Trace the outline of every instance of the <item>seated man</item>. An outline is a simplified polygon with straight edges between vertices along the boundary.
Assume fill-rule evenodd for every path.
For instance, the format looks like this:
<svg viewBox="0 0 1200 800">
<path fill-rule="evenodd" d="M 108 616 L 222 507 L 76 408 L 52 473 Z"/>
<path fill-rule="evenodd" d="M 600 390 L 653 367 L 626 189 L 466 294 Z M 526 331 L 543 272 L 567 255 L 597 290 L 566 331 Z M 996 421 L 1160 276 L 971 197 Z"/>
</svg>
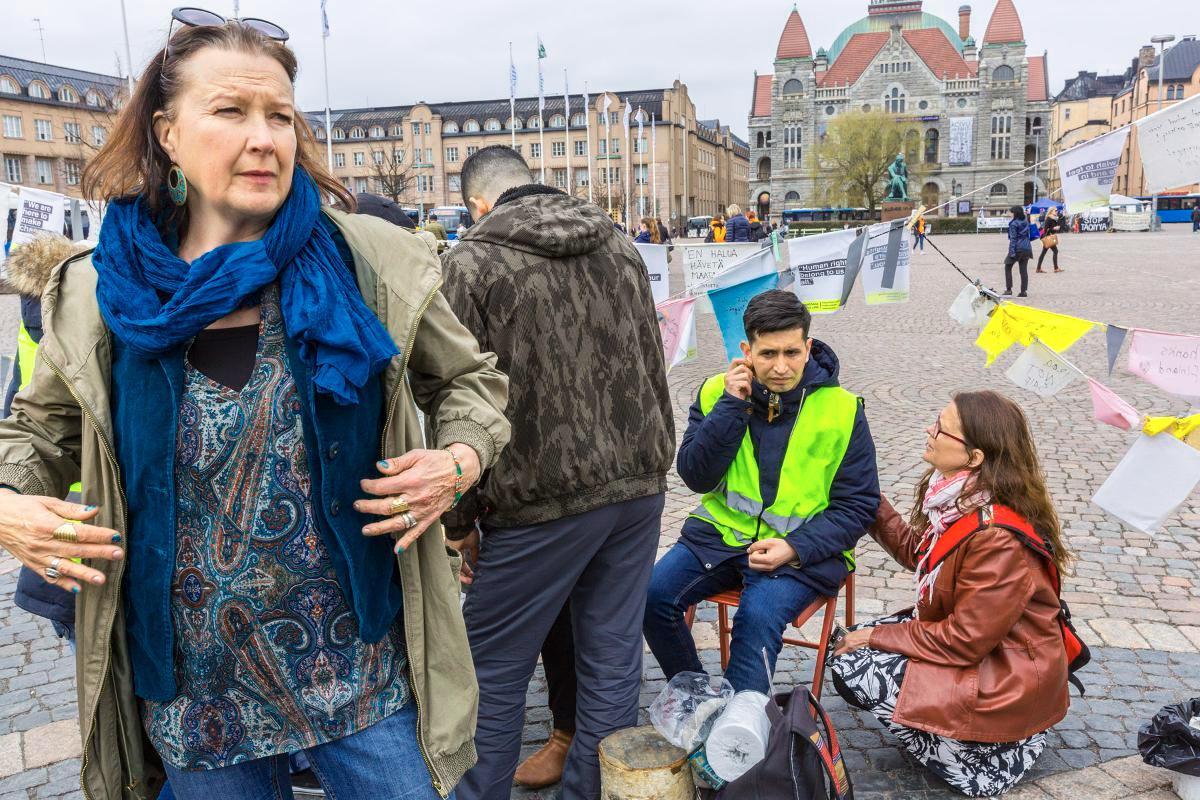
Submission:
<svg viewBox="0 0 1200 800">
<path fill-rule="evenodd" d="M 704 671 L 683 615 L 688 607 L 720 591 L 742 587 L 741 601 L 733 622 L 730 662 L 724 676 L 736 690 L 770 691 L 762 653 L 765 647 L 773 671 L 786 625 L 818 596 L 835 596 L 853 564 L 853 547 L 873 521 L 880 501 L 875 451 L 861 400 L 838 386 L 839 361 L 827 345 L 809 337 L 811 313 L 793 293 L 774 289 L 751 299 L 743 318 L 747 340 L 741 346 L 744 358 L 733 361 L 727 372 L 705 381 L 692 408 L 676 466 L 688 487 L 703 494 L 702 503 L 684 523 L 680 541 L 656 564 L 650 584 L 644 624 L 644 636 L 668 679 L 682 671 Z"/>
</svg>

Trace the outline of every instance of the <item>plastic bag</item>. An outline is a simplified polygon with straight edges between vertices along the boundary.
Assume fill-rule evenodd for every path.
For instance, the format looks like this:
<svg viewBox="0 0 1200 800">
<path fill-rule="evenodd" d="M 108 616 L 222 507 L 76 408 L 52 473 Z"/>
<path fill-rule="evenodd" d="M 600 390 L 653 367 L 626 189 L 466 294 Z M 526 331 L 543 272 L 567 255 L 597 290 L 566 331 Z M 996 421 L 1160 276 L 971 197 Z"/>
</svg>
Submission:
<svg viewBox="0 0 1200 800">
<path fill-rule="evenodd" d="M 666 740 L 690 753 L 704 742 L 713 724 L 735 693 L 731 684 L 722 678 L 712 678 L 704 673 L 682 672 L 673 677 L 649 708 L 648 712 L 651 723 Z"/>
<path fill-rule="evenodd" d="M 1163 707 L 1152 720 L 1141 727 L 1138 734 L 1138 748 L 1146 763 L 1187 775 L 1200 777 L 1200 698 L 1194 698 L 1186 702 Z"/>
</svg>

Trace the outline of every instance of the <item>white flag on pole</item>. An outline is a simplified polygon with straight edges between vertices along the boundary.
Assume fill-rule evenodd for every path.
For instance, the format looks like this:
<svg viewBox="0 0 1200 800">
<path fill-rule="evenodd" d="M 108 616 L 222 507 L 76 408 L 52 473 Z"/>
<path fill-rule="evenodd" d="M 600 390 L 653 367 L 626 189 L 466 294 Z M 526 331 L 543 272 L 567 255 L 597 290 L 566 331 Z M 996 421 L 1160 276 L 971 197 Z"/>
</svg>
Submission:
<svg viewBox="0 0 1200 800">
<path fill-rule="evenodd" d="M 1057 157 L 1063 196 L 1069 214 L 1081 214 L 1094 209 L 1107 207 L 1116 173 L 1128 136 L 1128 127 L 1100 137 L 1065 152 Z"/>
<path fill-rule="evenodd" d="M 1189 99 L 1137 121 L 1140 153 L 1146 182 L 1146 194 L 1157 194 L 1169 189 L 1181 187 L 1200 182 L 1200 94 L 1195 94 Z"/>
<path fill-rule="evenodd" d="M 326 0 L 321 0 L 320 6 L 322 19 L 322 34 L 323 38 L 328 38 L 330 34 L 330 28 L 326 10 Z"/>
<path fill-rule="evenodd" d="M 630 132 L 630 123 L 632 106 L 630 102 L 626 99 L 623 117 L 624 132 L 627 139 Z"/>
<path fill-rule="evenodd" d="M 545 105 L 543 68 L 541 63 L 546 57 L 546 52 L 539 33 L 537 38 L 538 52 L 538 75 L 539 107 L 539 115 L 544 111 Z"/>
</svg>

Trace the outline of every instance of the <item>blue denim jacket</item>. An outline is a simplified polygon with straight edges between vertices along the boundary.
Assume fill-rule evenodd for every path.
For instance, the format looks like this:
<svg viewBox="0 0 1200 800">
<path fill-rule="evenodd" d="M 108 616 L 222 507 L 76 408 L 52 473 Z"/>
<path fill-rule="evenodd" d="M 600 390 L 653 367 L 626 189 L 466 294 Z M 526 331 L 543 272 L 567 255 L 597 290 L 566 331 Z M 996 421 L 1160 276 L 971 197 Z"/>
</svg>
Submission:
<svg viewBox="0 0 1200 800">
<path fill-rule="evenodd" d="M 129 514 L 129 545 L 123 592 L 135 693 L 146 700 L 169 701 L 176 695 L 173 667 L 173 631 L 170 613 L 170 592 L 175 569 L 175 451 L 179 408 L 184 387 L 185 347 L 159 359 L 142 359 L 113 339 L 112 408 L 116 455 L 122 474 Z M 373 519 L 354 510 L 353 502 L 362 496 L 360 479 L 379 475 L 377 467 L 384 395 L 382 378 L 369 382 L 362 404 L 342 407 L 326 396 L 315 394 L 309 366 L 300 358 L 296 341 L 288 340 L 288 356 L 301 404 L 306 447 L 311 475 L 313 510 L 342 587 L 356 615 L 362 639 L 371 643 L 380 640 L 394 623 L 402 603 L 391 536 L 367 537 L 360 529 Z"/>
</svg>

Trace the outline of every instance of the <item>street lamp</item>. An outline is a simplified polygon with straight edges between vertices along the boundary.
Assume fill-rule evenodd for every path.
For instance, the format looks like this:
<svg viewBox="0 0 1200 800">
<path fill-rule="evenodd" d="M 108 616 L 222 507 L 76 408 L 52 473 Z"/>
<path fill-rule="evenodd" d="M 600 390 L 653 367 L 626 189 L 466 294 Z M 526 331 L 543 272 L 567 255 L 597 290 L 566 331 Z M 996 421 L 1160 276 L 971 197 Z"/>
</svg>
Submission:
<svg viewBox="0 0 1200 800">
<path fill-rule="evenodd" d="M 1165 69 L 1165 44 L 1175 40 L 1175 35 L 1166 34 L 1151 37 L 1151 43 L 1159 45 L 1160 55 L 1158 61 L 1158 110 L 1161 111 L 1163 107 L 1164 95 L 1163 85 Z M 1153 229 L 1161 229 L 1161 221 L 1159 217 L 1158 196 L 1157 191 L 1153 197 Z"/>
</svg>

